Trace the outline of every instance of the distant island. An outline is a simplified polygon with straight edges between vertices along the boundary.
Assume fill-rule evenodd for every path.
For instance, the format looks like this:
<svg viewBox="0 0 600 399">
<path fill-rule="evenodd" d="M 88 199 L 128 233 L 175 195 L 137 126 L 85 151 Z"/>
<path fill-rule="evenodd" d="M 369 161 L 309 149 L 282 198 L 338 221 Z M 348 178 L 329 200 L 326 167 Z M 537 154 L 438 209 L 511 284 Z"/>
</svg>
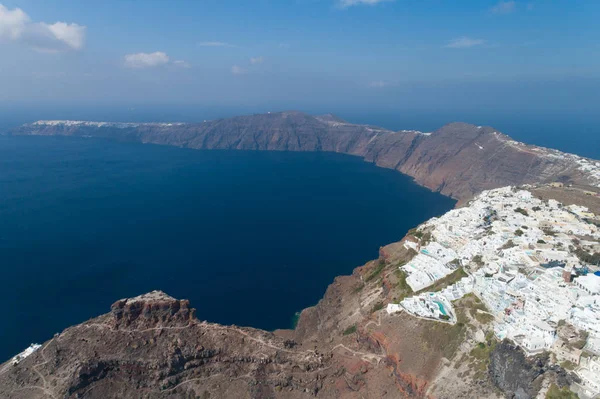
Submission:
<svg viewBox="0 0 600 399">
<path fill-rule="evenodd" d="M 281 151 L 329 151 L 359 156 L 381 167 L 394 169 L 414 178 L 415 182 L 432 190 L 463 201 L 484 190 L 511 185 L 560 181 L 564 183 L 600 185 L 600 162 L 550 149 L 517 142 L 493 128 L 462 123 L 451 123 L 433 132 L 425 133 L 413 130 L 393 131 L 379 127 L 349 123 L 331 114 L 316 116 L 294 111 L 242 116 L 195 123 L 129 123 L 70 121 L 39 121 L 19 127 L 8 132 L 13 135 L 56 135 L 105 138 L 124 141 L 159 144 L 198 149 L 227 149 Z"/>
<path fill-rule="evenodd" d="M 284 112 L 224 119 L 194 124 L 40 121 L 11 130 L 12 135 L 59 135 L 100 138 L 202 149 L 224 149 L 289 151 L 330 151 L 354 155 L 413 177 L 418 184 L 459 200 L 458 208 L 413 228 L 401 241 L 381 247 L 379 258 L 355 269 L 351 275 L 336 278 L 317 305 L 301 311 L 296 330 L 263 331 L 251 328 L 219 325 L 202 320 L 202 303 L 197 312 L 188 301 L 177 299 L 159 291 L 115 302 L 106 314 L 65 330 L 40 346 L 32 346 L 0 367 L 0 396 L 11 398 L 78 397 L 95 398 L 118 397 L 201 397 L 303 398 L 312 397 L 522 398 L 545 397 L 590 397 L 600 394 L 600 162 L 559 151 L 520 143 L 490 127 L 455 122 L 429 133 L 408 130 L 396 132 L 372 126 L 351 124 L 331 115 L 313 116 L 298 112 Z"/>
</svg>

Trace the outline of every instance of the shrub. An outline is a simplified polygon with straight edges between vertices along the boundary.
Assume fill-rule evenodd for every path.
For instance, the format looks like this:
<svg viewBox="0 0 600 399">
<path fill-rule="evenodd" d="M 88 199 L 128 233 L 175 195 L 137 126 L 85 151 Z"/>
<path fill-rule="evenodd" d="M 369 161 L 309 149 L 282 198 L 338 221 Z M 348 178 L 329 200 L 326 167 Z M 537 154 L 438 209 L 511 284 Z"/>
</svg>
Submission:
<svg viewBox="0 0 600 399">
<path fill-rule="evenodd" d="M 382 309 L 383 309 L 384 305 L 382 302 L 377 302 L 373 307 L 371 312 L 373 313 L 378 311 Z"/>
<path fill-rule="evenodd" d="M 481 255 L 477 255 L 472 258 L 472 261 L 478 265 L 479 266 L 483 266 L 484 264 L 483 260 Z"/>
<path fill-rule="evenodd" d="M 528 212 L 525 210 L 519 207 L 514 210 L 514 211 L 521 214 L 525 216 L 528 216 Z"/>
<path fill-rule="evenodd" d="M 346 336 L 355 333 L 357 331 L 357 327 L 355 323 L 354 325 L 350 326 L 343 331 L 343 335 Z"/>
<path fill-rule="evenodd" d="M 563 369 L 571 371 L 575 369 L 577 366 L 576 364 L 568 360 L 565 361 L 560 363 L 560 365 Z"/>
<path fill-rule="evenodd" d="M 502 249 L 509 249 L 515 247 L 516 245 L 512 240 L 508 240 L 501 248 Z"/>
<path fill-rule="evenodd" d="M 366 277 L 366 282 L 368 282 L 374 279 L 381 273 L 385 266 L 386 265 L 385 260 L 381 259 L 380 259 L 377 264 L 375 268 L 367 278 Z"/>
<path fill-rule="evenodd" d="M 546 394 L 546 399 L 578 399 L 579 397 L 578 395 L 570 391 L 567 387 L 559 388 L 556 384 L 552 384 Z"/>
</svg>

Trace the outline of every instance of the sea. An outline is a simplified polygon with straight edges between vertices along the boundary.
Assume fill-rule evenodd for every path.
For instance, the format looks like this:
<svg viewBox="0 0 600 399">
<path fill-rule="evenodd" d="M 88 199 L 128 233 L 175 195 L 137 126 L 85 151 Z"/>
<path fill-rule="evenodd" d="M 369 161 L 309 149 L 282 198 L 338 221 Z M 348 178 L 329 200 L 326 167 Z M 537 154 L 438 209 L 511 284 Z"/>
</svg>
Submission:
<svg viewBox="0 0 600 399">
<path fill-rule="evenodd" d="M 295 313 L 318 302 L 335 276 L 352 273 L 353 268 L 377 257 L 380 246 L 402 239 L 407 230 L 432 217 L 443 214 L 455 205 L 455 201 L 418 186 L 408 177 L 391 170 L 381 169 L 354 156 L 326 153 L 251 152 L 243 151 L 202 151 L 164 146 L 122 143 L 89 138 L 0 136 L 0 301 L 3 310 L 0 325 L 0 363 L 35 342 L 42 343 L 65 328 L 108 312 L 113 301 L 160 289 L 173 297 L 189 299 L 201 320 L 273 330 L 292 327 Z"/>
</svg>

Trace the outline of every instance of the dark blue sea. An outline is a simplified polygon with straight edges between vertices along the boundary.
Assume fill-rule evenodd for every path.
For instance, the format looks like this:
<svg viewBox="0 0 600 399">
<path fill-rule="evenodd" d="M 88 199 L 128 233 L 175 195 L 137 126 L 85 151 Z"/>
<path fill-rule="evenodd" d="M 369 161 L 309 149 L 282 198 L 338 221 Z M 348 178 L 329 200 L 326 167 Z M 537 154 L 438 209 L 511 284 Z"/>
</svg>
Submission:
<svg viewBox="0 0 600 399">
<path fill-rule="evenodd" d="M 454 201 L 415 185 L 409 178 L 391 170 L 381 169 L 352 156 L 338 154 L 228 151 L 200 151 L 150 145 L 117 143 L 103 140 L 56 137 L 0 137 L 0 302 L 3 308 L 0 329 L 0 362 L 7 359 L 32 343 L 45 341 L 64 328 L 104 313 L 118 299 L 160 289 L 177 298 L 189 298 L 202 320 L 270 329 L 291 327 L 294 313 L 317 302 L 336 275 L 349 274 L 353 268 L 377 257 L 379 246 L 401 239 L 408 229 L 453 207 Z"/>
</svg>

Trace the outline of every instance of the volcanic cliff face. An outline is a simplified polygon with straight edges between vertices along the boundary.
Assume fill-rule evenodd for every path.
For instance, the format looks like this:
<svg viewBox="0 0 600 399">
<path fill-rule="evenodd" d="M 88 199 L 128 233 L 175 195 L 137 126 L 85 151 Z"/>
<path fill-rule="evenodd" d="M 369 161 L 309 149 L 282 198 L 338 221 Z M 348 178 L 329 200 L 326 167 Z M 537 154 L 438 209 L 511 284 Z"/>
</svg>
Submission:
<svg viewBox="0 0 600 399">
<path fill-rule="evenodd" d="M 336 372 L 331 359 L 315 351 L 296 347 L 296 343 L 262 331 L 200 322 L 186 301 L 176 300 L 161 292 L 156 291 L 139 297 L 116 302 L 109 313 L 68 329 L 44 344 L 42 348 L 15 366 L 8 364 L 0 370 L 0 398 L 84 397 L 89 398 L 237 397 L 271 397 L 277 392 L 286 392 L 286 396 L 296 397 L 318 392 L 322 384 L 321 378 Z"/>
<path fill-rule="evenodd" d="M 597 183 L 596 178 L 581 170 L 579 162 L 582 158 L 557 151 L 518 143 L 490 127 L 476 126 L 464 123 L 451 123 L 429 134 L 413 131 L 392 131 L 372 126 L 351 124 L 331 115 L 316 117 L 299 112 L 282 112 L 276 113 L 244 116 L 192 124 L 148 124 L 60 121 L 41 121 L 12 130 L 11 135 L 51 135 L 90 136 L 129 141 L 177 146 L 198 149 L 220 149 L 298 151 L 329 151 L 359 156 L 382 167 L 394 169 L 413 177 L 417 183 L 457 199 L 465 200 L 484 190 L 510 185 L 546 182 L 558 180 L 577 183 Z"/>
<path fill-rule="evenodd" d="M 158 290 L 135 298 L 121 300 L 112 305 L 111 312 L 65 330 L 42 345 L 40 349 L 16 365 L 9 361 L 0 367 L 0 398 L 222 398 L 229 397 L 252 398 L 283 398 L 334 397 L 367 398 L 425 397 L 427 371 L 418 363 L 414 365 L 408 357 L 387 351 L 396 351 L 396 338 L 384 343 L 380 320 L 369 321 L 371 310 L 364 309 L 360 294 L 347 297 L 347 288 L 359 281 L 364 270 L 357 269 L 356 274 L 338 279 L 328 294 L 336 304 L 322 302 L 313 313 L 303 315 L 300 330 L 270 332 L 233 326 L 225 326 L 199 321 L 187 301 L 174 299 Z M 415 366 L 416 374 L 409 373 L 400 362 Z M 357 327 L 350 333 L 343 333 L 350 323 Z M 402 325 L 392 319 L 386 329 Z M 326 319 L 325 325 L 316 312 Z M 440 354 L 433 354 L 434 361 Z"/>
</svg>

